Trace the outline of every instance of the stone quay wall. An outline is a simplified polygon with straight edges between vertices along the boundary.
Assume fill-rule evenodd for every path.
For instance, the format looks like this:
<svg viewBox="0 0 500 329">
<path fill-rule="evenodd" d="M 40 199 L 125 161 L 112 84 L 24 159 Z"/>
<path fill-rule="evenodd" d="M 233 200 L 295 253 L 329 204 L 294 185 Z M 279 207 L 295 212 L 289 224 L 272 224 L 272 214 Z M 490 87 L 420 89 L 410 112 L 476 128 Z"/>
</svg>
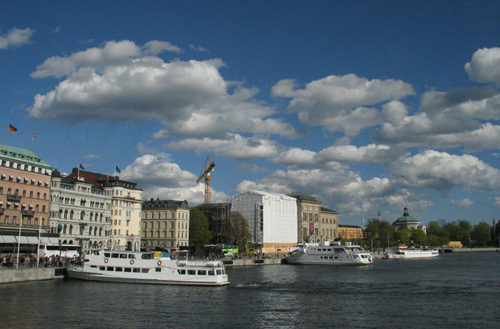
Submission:
<svg viewBox="0 0 500 329">
<path fill-rule="evenodd" d="M 10 283 L 32 281 L 51 280 L 56 279 L 60 279 L 64 278 L 64 270 L 57 268 L 35 268 L 28 268 L 10 269 L 4 268 L 0 269 L 0 283 Z"/>
</svg>

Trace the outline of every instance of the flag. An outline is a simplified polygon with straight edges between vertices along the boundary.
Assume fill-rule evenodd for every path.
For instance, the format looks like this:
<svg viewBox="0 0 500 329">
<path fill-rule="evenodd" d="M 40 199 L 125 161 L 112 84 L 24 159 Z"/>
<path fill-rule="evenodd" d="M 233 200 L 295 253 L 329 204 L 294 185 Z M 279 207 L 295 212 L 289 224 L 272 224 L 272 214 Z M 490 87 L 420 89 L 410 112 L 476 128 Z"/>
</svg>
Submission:
<svg viewBox="0 0 500 329">
<path fill-rule="evenodd" d="M 31 140 L 32 143 L 36 138 L 36 132 L 35 132 Z"/>
<path fill-rule="evenodd" d="M 121 170 L 117 167 L 119 166 L 115 166 L 115 169 L 117 173 L 121 173 Z"/>
<path fill-rule="evenodd" d="M 83 170 L 85 170 L 82 164 L 79 164 L 79 168 Z"/>
<path fill-rule="evenodd" d="M 16 128 L 12 125 L 10 124 L 8 128 L 8 130 L 12 132 L 14 135 L 17 131 L 17 128 Z"/>
</svg>

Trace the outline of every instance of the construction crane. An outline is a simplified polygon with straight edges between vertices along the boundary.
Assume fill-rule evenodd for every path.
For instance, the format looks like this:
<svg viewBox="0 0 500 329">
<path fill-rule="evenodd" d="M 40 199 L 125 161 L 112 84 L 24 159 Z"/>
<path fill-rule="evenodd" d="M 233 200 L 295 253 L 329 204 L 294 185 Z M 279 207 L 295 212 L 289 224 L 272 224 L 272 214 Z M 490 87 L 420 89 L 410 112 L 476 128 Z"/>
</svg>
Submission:
<svg viewBox="0 0 500 329">
<path fill-rule="evenodd" d="M 198 179 L 196 183 L 198 183 L 203 179 L 205 179 L 205 192 L 204 203 L 207 204 L 211 203 L 211 178 L 210 174 L 213 170 L 216 164 L 215 162 L 210 162 L 210 158 L 211 157 L 207 156 L 206 162 L 203 166 L 202 170 L 203 172 L 201 176 Z"/>
</svg>

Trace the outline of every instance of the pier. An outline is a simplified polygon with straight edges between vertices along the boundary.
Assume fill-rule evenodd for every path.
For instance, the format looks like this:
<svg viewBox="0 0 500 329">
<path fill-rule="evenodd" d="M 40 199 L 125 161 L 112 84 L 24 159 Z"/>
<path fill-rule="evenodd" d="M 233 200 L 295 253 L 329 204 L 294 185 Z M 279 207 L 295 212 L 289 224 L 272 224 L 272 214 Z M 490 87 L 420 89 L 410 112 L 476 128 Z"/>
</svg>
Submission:
<svg viewBox="0 0 500 329">
<path fill-rule="evenodd" d="M 25 267 L 21 268 L 0 268 L 0 284 L 5 283 L 10 283 L 32 281 L 40 281 L 47 280 L 60 279 L 64 278 L 65 269 L 56 267 Z"/>
</svg>

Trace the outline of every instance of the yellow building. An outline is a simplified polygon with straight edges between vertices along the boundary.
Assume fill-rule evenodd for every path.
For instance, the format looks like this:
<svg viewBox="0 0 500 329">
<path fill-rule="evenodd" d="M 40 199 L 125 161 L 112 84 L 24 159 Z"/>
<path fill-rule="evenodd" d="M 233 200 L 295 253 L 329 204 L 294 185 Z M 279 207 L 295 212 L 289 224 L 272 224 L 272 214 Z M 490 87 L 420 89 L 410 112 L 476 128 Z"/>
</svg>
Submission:
<svg viewBox="0 0 500 329">
<path fill-rule="evenodd" d="M 363 239 L 363 231 L 361 227 L 353 225 L 339 225 L 339 238 L 347 240 L 359 240 Z"/>
</svg>

